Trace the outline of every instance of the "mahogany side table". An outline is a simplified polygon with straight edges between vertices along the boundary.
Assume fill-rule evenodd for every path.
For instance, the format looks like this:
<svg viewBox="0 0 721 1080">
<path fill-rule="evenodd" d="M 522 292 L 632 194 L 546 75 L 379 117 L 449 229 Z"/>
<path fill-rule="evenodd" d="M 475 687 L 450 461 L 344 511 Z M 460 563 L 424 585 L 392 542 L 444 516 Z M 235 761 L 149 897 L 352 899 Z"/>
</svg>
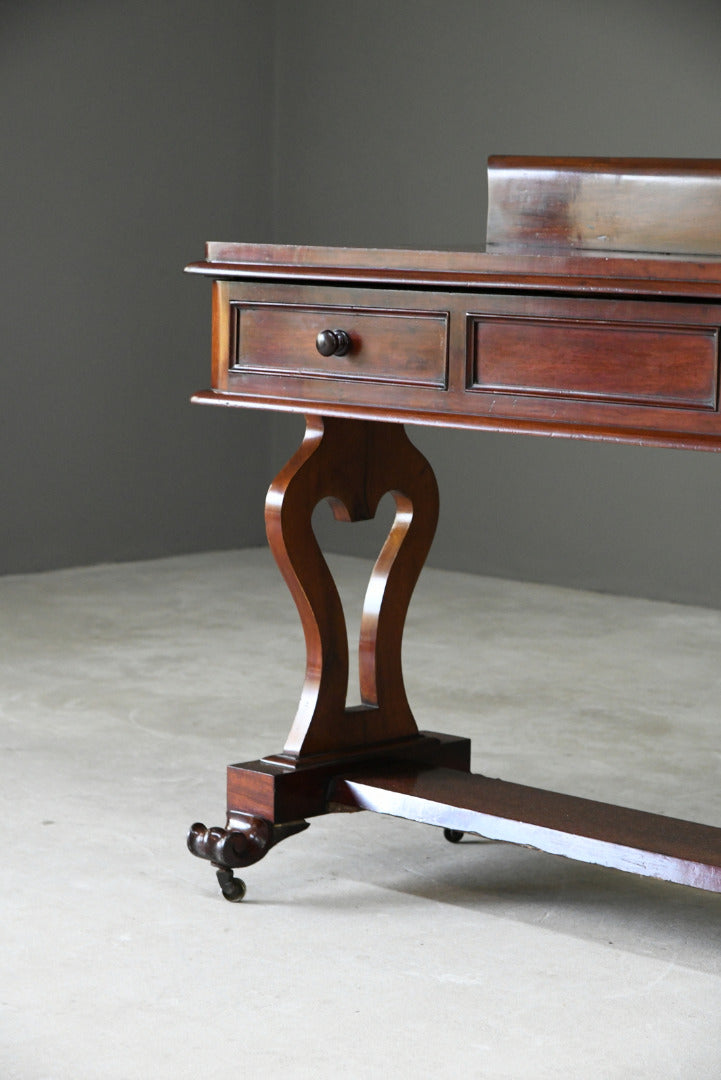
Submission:
<svg viewBox="0 0 721 1080">
<path fill-rule="evenodd" d="M 303 412 L 308 419 L 304 442 L 271 486 L 265 506 L 268 542 L 299 611 L 307 648 L 306 683 L 283 751 L 228 768 L 227 825 L 190 827 L 188 848 L 213 864 L 225 899 L 242 900 L 246 887 L 233 871 L 256 862 L 277 842 L 307 827 L 309 817 L 341 810 L 371 810 L 441 826 L 452 841 L 467 832 L 717 892 L 721 890 L 721 829 L 471 774 L 468 739 L 418 730 L 407 699 L 400 662 L 406 610 L 435 532 L 439 495 L 431 467 L 405 434 L 404 423 L 472 428 L 720 451 L 719 344 L 721 325 L 721 160 L 490 158 L 487 248 L 482 254 L 208 243 L 205 260 L 186 268 L 213 280 L 212 387 L 192 399 L 205 404 Z M 392 492 L 396 517 L 370 577 L 361 620 L 359 647 L 360 705 L 346 705 L 349 661 L 346 625 L 337 588 L 312 531 L 311 514 L 319 501 L 328 499 L 338 520 L 355 521 L 372 517 L 381 498 Z"/>
</svg>

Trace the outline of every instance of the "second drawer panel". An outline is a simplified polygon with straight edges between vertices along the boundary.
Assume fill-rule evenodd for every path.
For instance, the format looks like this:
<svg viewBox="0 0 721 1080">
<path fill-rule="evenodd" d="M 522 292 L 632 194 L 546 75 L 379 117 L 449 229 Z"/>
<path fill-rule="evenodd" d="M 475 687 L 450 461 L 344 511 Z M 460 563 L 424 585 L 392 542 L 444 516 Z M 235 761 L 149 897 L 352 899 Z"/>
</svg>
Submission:
<svg viewBox="0 0 721 1080">
<path fill-rule="evenodd" d="M 717 402 L 718 330 L 715 326 L 628 320 L 521 316 L 509 314 L 471 315 L 469 390 L 477 392 L 584 399 L 640 405 L 714 410 Z"/>
</svg>

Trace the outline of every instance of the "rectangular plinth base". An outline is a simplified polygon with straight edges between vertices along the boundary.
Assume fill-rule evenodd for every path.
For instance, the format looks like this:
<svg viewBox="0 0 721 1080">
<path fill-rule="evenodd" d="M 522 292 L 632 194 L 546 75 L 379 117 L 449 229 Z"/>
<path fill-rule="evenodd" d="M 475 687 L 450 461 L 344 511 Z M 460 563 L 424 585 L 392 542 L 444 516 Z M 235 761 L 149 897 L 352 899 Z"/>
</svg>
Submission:
<svg viewBox="0 0 721 1080">
<path fill-rule="evenodd" d="M 331 805 L 341 809 L 369 810 L 504 841 L 587 862 L 721 893 L 721 829 L 538 789 L 450 769 L 404 766 L 394 769 L 367 770 L 337 778 L 330 793 Z"/>
<path fill-rule="evenodd" d="M 278 756 L 241 764 L 229 765 L 227 772 L 227 809 L 229 815 L 240 814 L 260 817 L 273 824 L 283 823 L 328 813 L 328 790 L 337 777 L 359 768 L 400 767 L 404 764 L 444 766 L 461 775 L 470 768 L 470 742 L 467 738 L 421 731 L 417 737 L 393 744 L 383 744 L 341 757 L 321 757 L 295 761 Z"/>
</svg>

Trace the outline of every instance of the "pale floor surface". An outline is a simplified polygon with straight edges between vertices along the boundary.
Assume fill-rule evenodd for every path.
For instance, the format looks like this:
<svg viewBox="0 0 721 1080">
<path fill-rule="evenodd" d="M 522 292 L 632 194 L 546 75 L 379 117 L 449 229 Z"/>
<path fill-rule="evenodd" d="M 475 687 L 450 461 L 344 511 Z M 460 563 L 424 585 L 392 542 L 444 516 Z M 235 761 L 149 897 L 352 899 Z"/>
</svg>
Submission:
<svg viewBox="0 0 721 1080">
<path fill-rule="evenodd" d="M 192 820 L 223 824 L 225 765 L 281 749 L 302 683 L 303 647 L 296 612 L 267 553 L 254 550 L 0 579 L 1 818 L 4 828 L 0 942 L 1 1080 L 201 1080 L 236 1078 L 545 1078 L 717 1080 L 721 1071 L 721 897 L 479 840 L 449 845 L 437 829 L 368 814 L 322 817 L 243 873 L 249 894 L 239 906 L 222 900 L 209 865 L 187 854 L 183 836 Z M 417 590 L 406 630 L 406 680 L 420 727 L 472 736 L 477 772 L 721 825 L 719 702 L 721 698 L 721 613 L 427 570 Z M 363 562 L 337 559 L 351 607 L 360 605 Z"/>
</svg>

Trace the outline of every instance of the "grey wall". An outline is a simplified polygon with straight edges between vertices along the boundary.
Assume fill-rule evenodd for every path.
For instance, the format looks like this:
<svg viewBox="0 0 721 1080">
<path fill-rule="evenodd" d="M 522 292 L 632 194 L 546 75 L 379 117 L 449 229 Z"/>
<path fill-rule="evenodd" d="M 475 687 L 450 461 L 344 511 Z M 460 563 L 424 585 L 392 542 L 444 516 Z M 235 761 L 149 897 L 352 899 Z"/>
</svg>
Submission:
<svg viewBox="0 0 721 1080">
<path fill-rule="evenodd" d="M 479 247 L 484 237 L 486 157 L 492 153 L 721 157 L 721 6 L 714 2 L 663 0 L 444 0 L 368 0 L 352 3 L 312 0 L 300 4 L 279 1 L 275 237 L 283 241 L 417 247 Z M 721 606 L 721 579 L 714 573 L 721 528 L 721 456 L 459 432 L 417 430 L 416 439 L 435 465 L 442 491 L 442 516 L 431 560 L 435 565 Z M 297 437 L 298 425 L 281 418 L 275 421 L 273 452 L 278 460 Z M 322 514 L 318 527 L 327 545 L 344 548 L 343 529 Z M 367 529 L 360 545 L 370 550 L 379 535 Z"/>
<path fill-rule="evenodd" d="M 266 6 L 240 0 L 173 0 L 48 3 L 4 0 L 0 10 L 0 189 L 3 273 L 0 294 L 0 507 L 0 573 L 263 542 L 262 510 L 268 442 L 268 422 L 250 413 L 241 424 L 221 411 L 189 407 L 188 396 L 208 383 L 210 311 L 208 284 L 181 273 L 186 262 L 202 257 L 204 240 L 232 236 L 266 239 L 271 230 L 272 13 Z"/>
</svg>

